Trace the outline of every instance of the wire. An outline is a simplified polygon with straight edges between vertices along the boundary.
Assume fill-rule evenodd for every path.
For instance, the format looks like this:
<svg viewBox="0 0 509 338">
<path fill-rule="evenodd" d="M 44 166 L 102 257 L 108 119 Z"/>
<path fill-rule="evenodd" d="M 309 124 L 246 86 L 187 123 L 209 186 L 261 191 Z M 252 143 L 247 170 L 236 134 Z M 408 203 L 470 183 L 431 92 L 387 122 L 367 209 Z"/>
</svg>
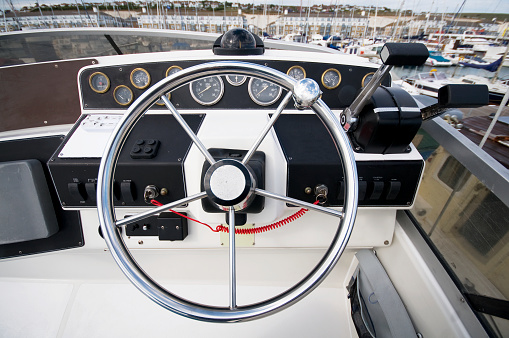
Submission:
<svg viewBox="0 0 509 338">
<path fill-rule="evenodd" d="M 302 208 L 290 216 L 289 216 L 280 221 L 257 228 L 243 229 L 235 229 L 235 234 L 246 235 L 258 234 L 269 231 L 274 230 L 294 221 L 303 216 L 309 209 Z M 213 232 L 220 232 L 229 233 L 229 227 L 221 225 L 219 225 L 214 229 L 209 225 L 207 224 L 187 216 L 173 210 L 169 209 L 169 211 L 189 220 L 193 221 L 206 226 Z M 153 199 L 149 202 L 156 206 L 163 206 L 163 204 Z M 317 200 L 313 204 L 317 204 L 320 202 Z"/>
</svg>

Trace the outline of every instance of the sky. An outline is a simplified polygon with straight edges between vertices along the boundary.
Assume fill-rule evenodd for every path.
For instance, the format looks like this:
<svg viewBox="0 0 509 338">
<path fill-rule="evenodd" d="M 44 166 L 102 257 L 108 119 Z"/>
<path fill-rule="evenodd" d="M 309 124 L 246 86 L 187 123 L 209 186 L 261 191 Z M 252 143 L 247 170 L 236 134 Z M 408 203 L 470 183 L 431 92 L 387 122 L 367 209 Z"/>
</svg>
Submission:
<svg viewBox="0 0 509 338">
<path fill-rule="evenodd" d="M 264 2 L 286 6 L 298 6 L 302 3 L 303 6 L 318 4 L 332 5 L 336 4 L 341 5 L 373 6 L 386 7 L 393 9 L 400 8 L 402 1 L 404 1 L 403 9 L 413 10 L 417 12 L 430 12 L 434 13 L 451 12 L 457 12 L 464 0 L 236 0 L 227 0 L 230 2 L 251 3 L 254 1 L 257 5 Z M 509 0 L 466 0 L 462 13 L 504 13 L 509 14 Z M 20 8 L 24 6 L 34 5 L 35 0 L 12 0 L 15 7 Z M 39 0 L 41 4 L 58 4 L 64 2 L 73 3 L 77 0 L 44 0 Z M 0 8 L 5 8 L 7 0 L 0 0 L 2 2 Z M 86 2 L 99 2 L 102 0 L 83 0 Z M 78 0 L 79 4 L 82 0 Z"/>
</svg>

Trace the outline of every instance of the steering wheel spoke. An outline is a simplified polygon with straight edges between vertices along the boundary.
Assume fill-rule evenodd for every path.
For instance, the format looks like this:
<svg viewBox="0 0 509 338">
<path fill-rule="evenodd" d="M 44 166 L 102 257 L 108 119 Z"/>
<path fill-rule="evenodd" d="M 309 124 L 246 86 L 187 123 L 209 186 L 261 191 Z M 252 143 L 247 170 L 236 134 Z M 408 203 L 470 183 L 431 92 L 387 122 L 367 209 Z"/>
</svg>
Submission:
<svg viewBox="0 0 509 338">
<path fill-rule="evenodd" d="M 209 163 L 212 165 L 216 162 L 205 146 L 193 131 L 177 110 L 169 100 L 165 94 L 160 97 L 162 99 L 168 109 L 192 140 Z"/>
<path fill-rule="evenodd" d="M 267 134 L 276 122 L 279 117 L 291 99 L 292 97 L 292 92 L 288 90 L 288 92 L 267 124 L 255 142 L 246 154 L 242 160 L 242 164 L 247 164 L 252 156 L 255 152 L 264 139 Z"/>
<path fill-rule="evenodd" d="M 236 302 L 236 259 L 235 236 L 235 211 L 233 207 L 230 207 L 228 213 L 229 225 L 229 281 L 230 299 L 229 306 L 232 310 L 237 307 Z"/>
<path fill-rule="evenodd" d="M 200 193 L 172 202 L 166 204 L 132 216 L 116 221 L 115 224 L 118 227 L 132 223 L 162 212 L 166 211 L 169 209 L 175 208 L 186 204 L 203 198 L 207 196 L 205 191 Z"/>
<path fill-rule="evenodd" d="M 277 194 L 261 189 L 255 189 L 255 194 L 266 197 L 278 200 L 294 205 L 302 207 L 307 209 L 311 209 L 322 213 L 341 218 L 343 218 L 343 212 L 339 211 L 333 209 L 310 203 L 300 200 L 285 196 Z"/>
</svg>

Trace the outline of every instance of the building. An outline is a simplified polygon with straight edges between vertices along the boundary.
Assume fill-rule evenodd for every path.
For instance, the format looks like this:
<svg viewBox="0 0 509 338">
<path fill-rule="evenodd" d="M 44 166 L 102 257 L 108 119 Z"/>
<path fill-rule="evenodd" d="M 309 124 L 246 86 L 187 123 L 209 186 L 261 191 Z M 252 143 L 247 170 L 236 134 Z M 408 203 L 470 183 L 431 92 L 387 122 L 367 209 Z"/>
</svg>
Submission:
<svg viewBox="0 0 509 338">
<path fill-rule="evenodd" d="M 189 15 L 142 15 L 137 18 L 139 27 L 144 28 L 154 28 L 176 30 L 195 31 L 217 33 L 225 32 L 230 29 L 236 27 L 247 28 L 247 20 L 242 16 L 211 16 Z"/>
</svg>

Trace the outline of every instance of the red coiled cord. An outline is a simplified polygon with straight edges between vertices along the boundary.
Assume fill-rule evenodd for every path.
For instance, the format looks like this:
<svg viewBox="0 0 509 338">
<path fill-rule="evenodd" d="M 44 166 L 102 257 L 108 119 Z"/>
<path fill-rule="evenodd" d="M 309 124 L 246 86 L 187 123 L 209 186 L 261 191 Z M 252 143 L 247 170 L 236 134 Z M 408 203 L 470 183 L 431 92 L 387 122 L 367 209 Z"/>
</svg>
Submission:
<svg viewBox="0 0 509 338">
<path fill-rule="evenodd" d="M 245 235 L 258 234 L 276 229 L 296 220 L 304 215 L 309 209 L 301 208 L 300 210 L 284 219 L 274 223 L 257 228 L 244 229 L 236 228 L 235 230 L 235 234 Z M 203 225 L 207 226 L 211 231 L 216 232 L 222 232 L 229 233 L 229 227 L 218 225 L 215 230 L 211 226 L 207 224 L 194 219 L 170 209 L 168 210 L 180 216 Z M 152 205 L 161 206 L 164 205 L 156 200 L 151 200 Z M 317 204 L 320 202 L 317 200 L 313 204 Z"/>
</svg>

